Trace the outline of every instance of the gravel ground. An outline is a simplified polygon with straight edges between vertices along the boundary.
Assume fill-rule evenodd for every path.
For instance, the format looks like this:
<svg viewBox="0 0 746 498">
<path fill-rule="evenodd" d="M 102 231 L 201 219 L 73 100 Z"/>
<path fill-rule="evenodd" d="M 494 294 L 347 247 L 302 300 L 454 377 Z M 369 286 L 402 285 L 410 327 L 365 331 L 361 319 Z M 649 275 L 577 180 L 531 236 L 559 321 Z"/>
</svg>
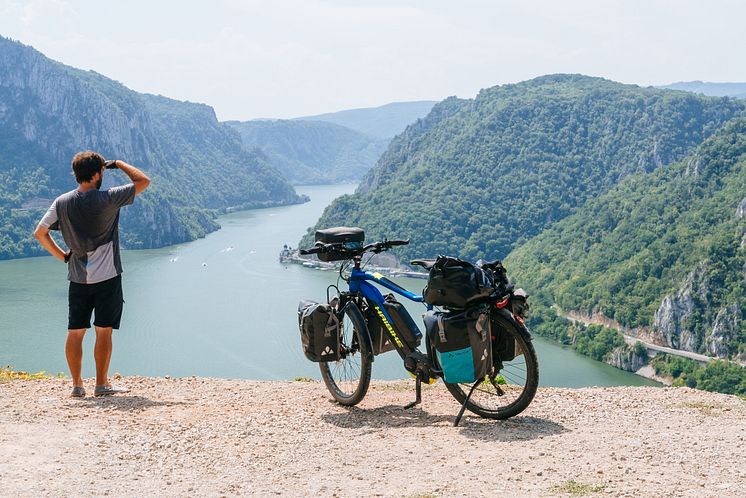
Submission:
<svg viewBox="0 0 746 498">
<path fill-rule="evenodd" d="M 459 428 L 451 426 L 458 407 L 441 383 L 424 389 L 422 406 L 405 412 L 401 407 L 414 398 L 413 381 L 374 382 L 365 400 L 356 408 L 346 408 L 331 402 L 323 384 L 315 382 L 268 382 L 190 378 L 179 379 L 128 377 L 118 380 L 133 391 L 121 397 L 70 399 L 69 380 L 14 381 L 0 385 L 0 496 L 318 496 L 398 496 L 403 497 L 596 495 L 601 496 L 742 496 L 746 483 L 746 402 L 735 397 L 680 388 L 637 388 L 540 389 L 534 402 L 523 414 L 508 421 L 491 421 L 467 414 Z"/>
</svg>

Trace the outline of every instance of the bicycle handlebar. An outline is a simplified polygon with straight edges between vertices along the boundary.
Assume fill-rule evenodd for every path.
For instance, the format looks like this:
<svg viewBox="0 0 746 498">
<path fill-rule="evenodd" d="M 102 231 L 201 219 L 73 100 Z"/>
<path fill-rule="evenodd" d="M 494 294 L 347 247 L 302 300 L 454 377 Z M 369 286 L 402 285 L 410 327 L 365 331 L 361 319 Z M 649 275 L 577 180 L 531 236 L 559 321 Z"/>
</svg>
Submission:
<svg viewBox="0 0 746 498">
<path fill-rule="evenodd" d="M 322 248 L 320 247 L 313 247 L 315 248 L 307 249 L 299 249 L 299 254 L 302 255 L 319 254 L 317 253 L 322 252 Z"/>
<path fill-rule="evenodd" d="M 363 247 L 362 252 L 371 251 L 375 253 L 379 253 L 392 247 L 397 246 L 405 245 L 409 244 L 409 240 L 390 240 L 392 241 L 383 240 L 385 241 L 372 243 L 367 245 Z"/>
<path fill-rule="evenodd" d="M 369 251 L 376 253 L 379 253 L 392 247 L 405 245 L 409 244 L 409 240 L 384 240 L 384 241 L 372 243 L 365 246 L 360 249 L 348 249 L 344 247 L 343 243 L 335 243 L 325 244 L 318 241 L 313 248 L 305 249 L 299 249 L 299 255 L 307 255 L 323 253 L 331 251 L 340 251 L 349 253 L 351 258 Z"/>
</svg>

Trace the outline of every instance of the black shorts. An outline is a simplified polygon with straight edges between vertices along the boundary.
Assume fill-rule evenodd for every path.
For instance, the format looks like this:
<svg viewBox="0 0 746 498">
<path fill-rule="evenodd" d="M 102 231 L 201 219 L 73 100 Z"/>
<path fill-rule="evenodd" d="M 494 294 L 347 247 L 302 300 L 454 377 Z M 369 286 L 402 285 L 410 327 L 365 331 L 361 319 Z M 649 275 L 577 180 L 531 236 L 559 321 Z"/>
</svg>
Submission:
<svg viewBox="0 0 746 498">
<path fill-rule="evenodd" d="M 94 325 L 100 327 L 111 327 L 115 330 L 119 328 L 124 302 L 121 283 L 121 275 L 111 279 L 93 284 L 83 284 L 70 282 L 68 298 L 69 308 L 68 329 L 86 329 L 91 327 L 90 321 L 92 313 L 95 308 L 95 316 Z"/>
</svg>

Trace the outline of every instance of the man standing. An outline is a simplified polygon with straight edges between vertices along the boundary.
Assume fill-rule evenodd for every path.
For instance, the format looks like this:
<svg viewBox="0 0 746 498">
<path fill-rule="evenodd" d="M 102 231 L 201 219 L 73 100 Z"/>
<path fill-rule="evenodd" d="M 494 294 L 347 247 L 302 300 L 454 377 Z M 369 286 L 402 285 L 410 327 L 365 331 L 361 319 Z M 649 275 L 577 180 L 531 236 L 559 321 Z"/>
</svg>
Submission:
<svg viewBox="0 0 746 498">
<path fill-rule="evenodd" d="M 33 233 L 41 245 L 55 257 L 68 264 L 69 295 L 68 333 L 65 348 L 66 357 L 73 381 L 72 397 L 85 397 L 85 391 L 81 374 L 83 350 L 82 346 L 85 333 L 91 325 L 90 320 L 94 309 L 96 338 L 94 353 L 96 368 L 96 383 L 94 395 L 101 396 L 127 392 L 127 389 L 110 385 L 108 371 L 112 350 L 112 330 L 119 328 L 124 302 L 121 283 L 122 268 L 120 258 L 118 225 L 120 207 L 132 204 L 134 197 L 148 187 L 150 179 L 137 168 L 120 160 L 106 161 L 100 154 L 90 151 L 77 153 L 72 161 L 72 169 L 79 188 L 57 197 Z M 100 191 L 105 169 L 121 169 L 133 183 Z M 49 234 L 49 230 L 60 230 L 69 251 L 65 253 Z"/>
</svg>

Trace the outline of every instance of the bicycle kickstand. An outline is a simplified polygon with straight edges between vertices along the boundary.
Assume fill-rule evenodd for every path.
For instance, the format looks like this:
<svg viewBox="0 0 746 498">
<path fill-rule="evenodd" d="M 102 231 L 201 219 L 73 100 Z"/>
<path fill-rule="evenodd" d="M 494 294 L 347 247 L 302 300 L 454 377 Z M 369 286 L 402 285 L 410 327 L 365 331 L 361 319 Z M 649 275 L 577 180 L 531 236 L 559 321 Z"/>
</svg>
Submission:
<svg viewBox="0 0 746 498">
<path fill-rule="evenodd" d="M 421 403 L 421 389 L 422 375 L 422 371 L 418 370 L 416 377 L 416 400 L 404 406 L 404 409 L 410 409 L 417 405 Z"/>
<path fill-rule="evenodd" d="M 484 379 L 482 378 L 475 382 L 465 399 L 459 412 L 454 422 L 454 427 L 458 426 L 466 408 L 466 406 L 472 395 L 475 389 L 481 384 Z"/>
</svg>

